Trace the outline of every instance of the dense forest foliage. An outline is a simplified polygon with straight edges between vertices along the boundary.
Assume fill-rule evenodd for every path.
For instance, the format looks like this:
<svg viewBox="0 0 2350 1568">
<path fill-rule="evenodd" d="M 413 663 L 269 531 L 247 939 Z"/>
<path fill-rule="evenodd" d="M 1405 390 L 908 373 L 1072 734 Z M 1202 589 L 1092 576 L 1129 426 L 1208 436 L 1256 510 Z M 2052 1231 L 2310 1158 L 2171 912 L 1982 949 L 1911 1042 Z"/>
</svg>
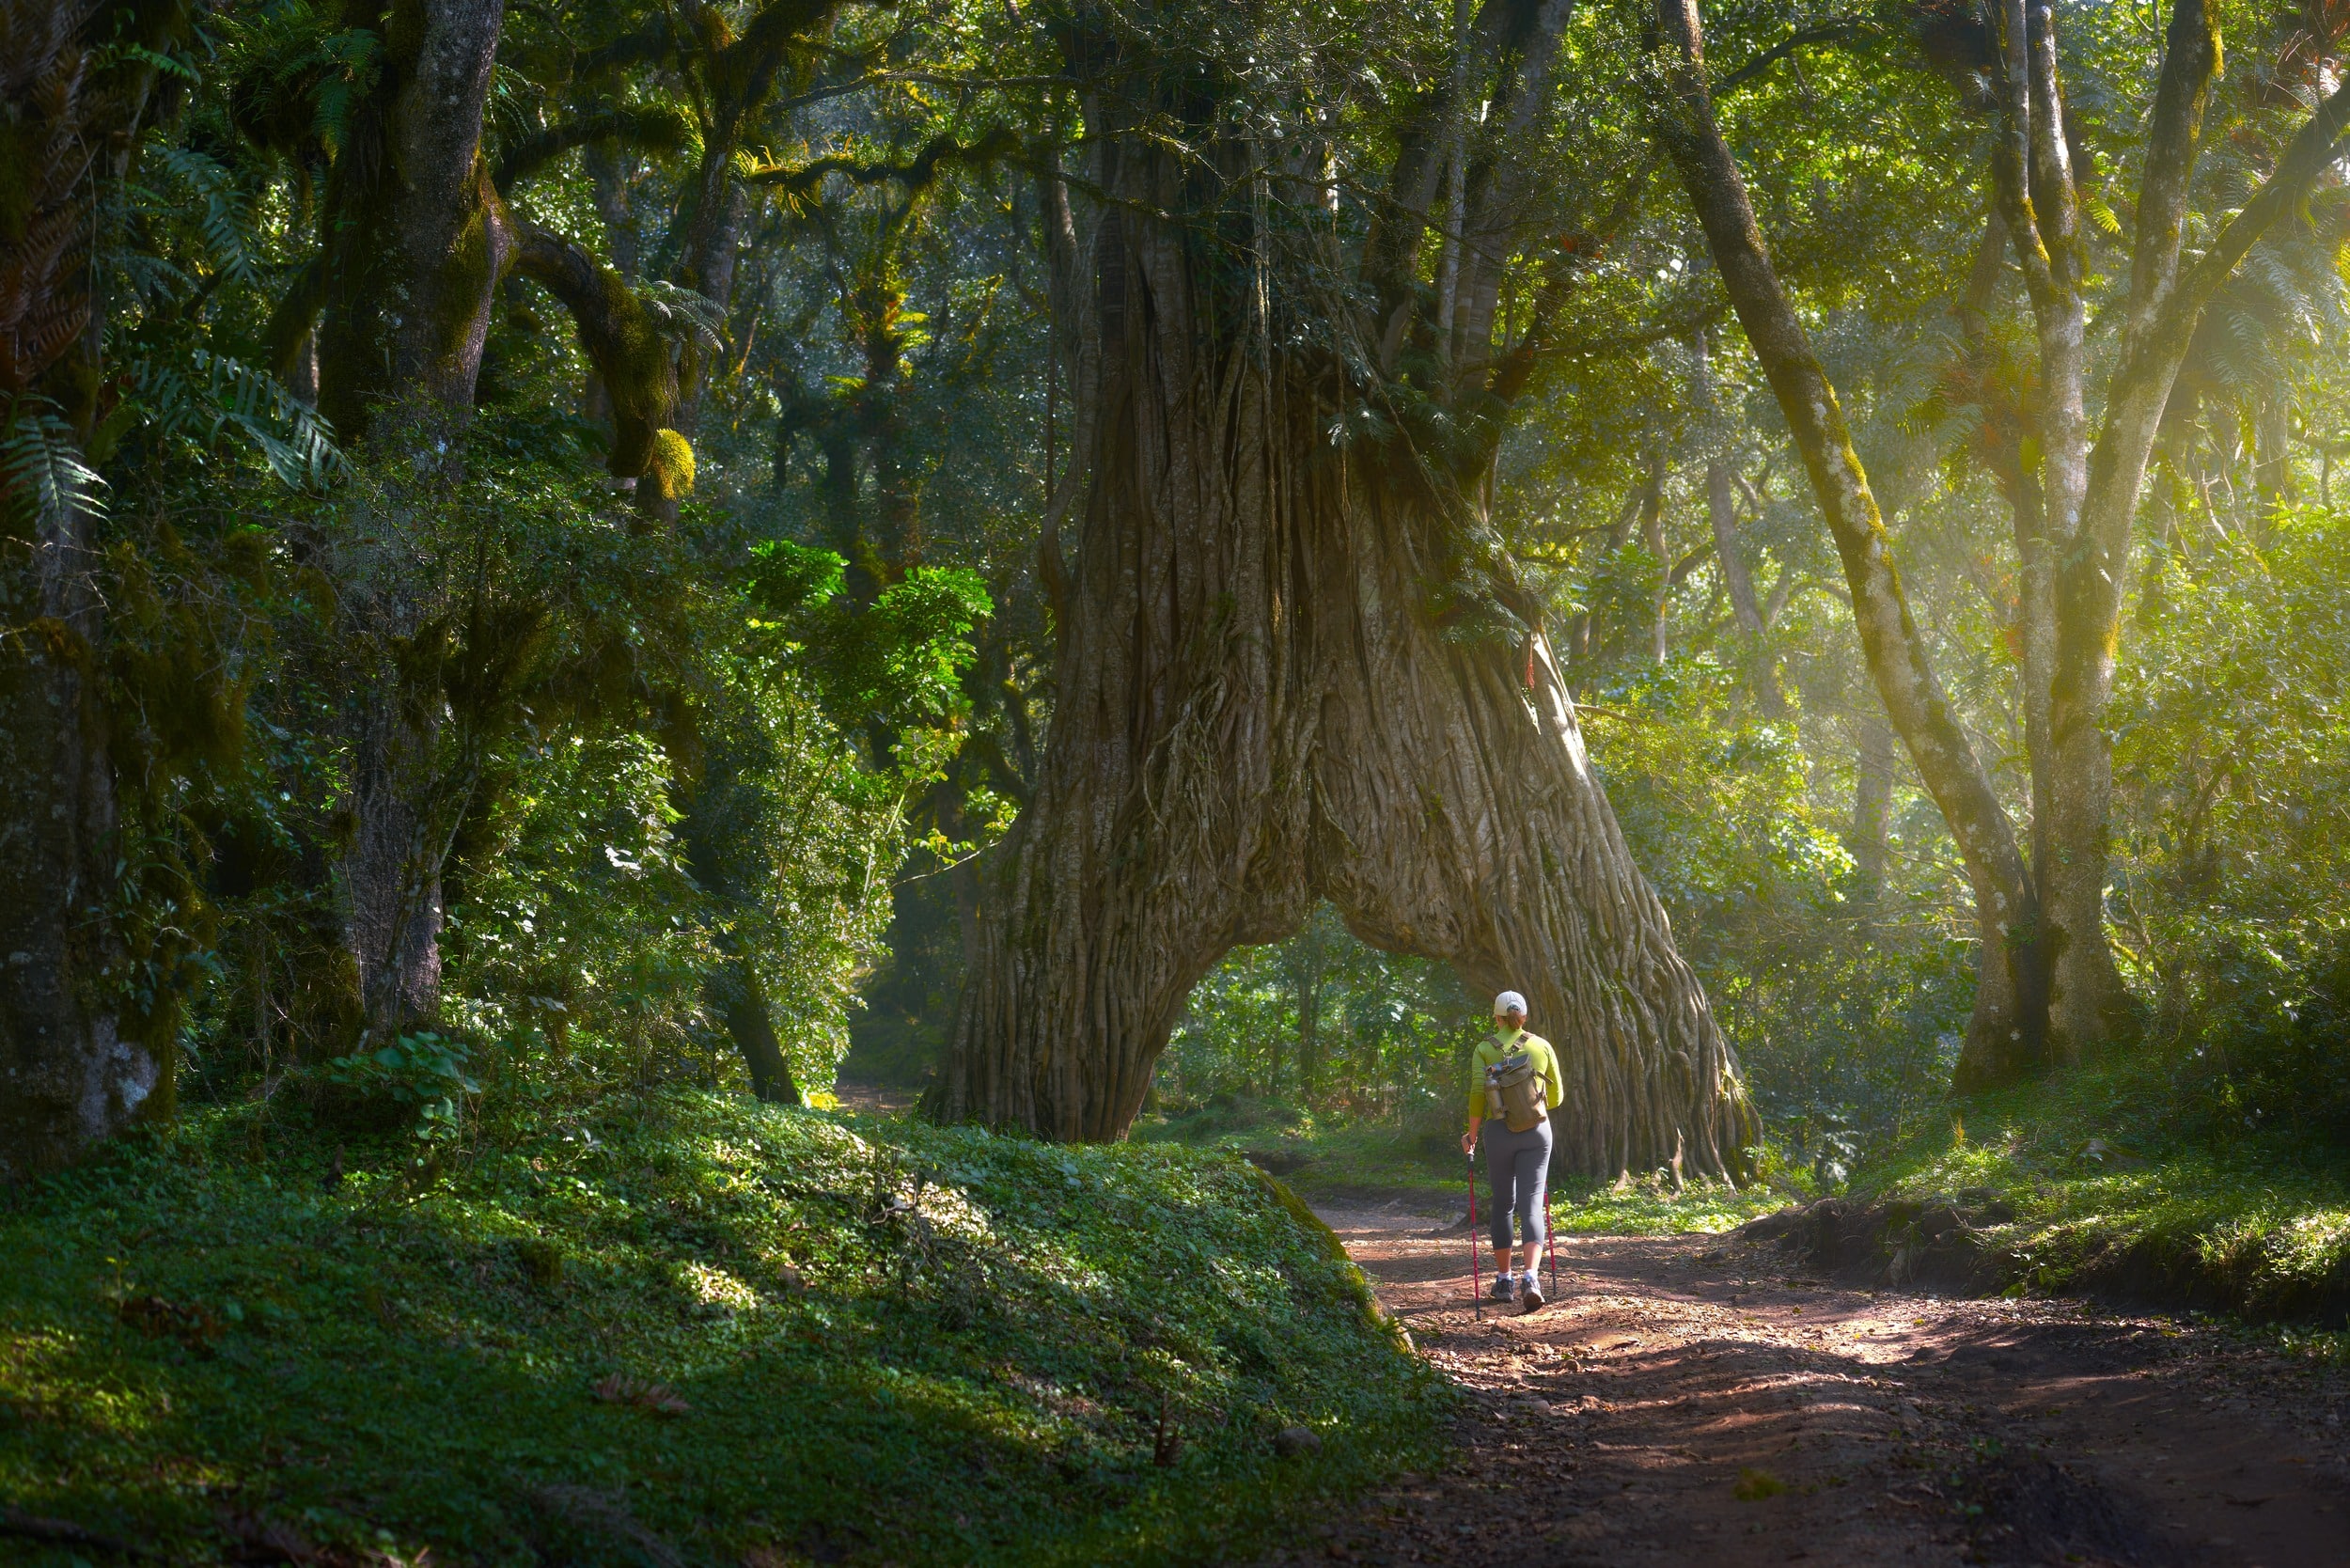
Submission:
<svg viewBox="0 0 2350 1568">
<path fill-rule="evenodd" d="M 1730 1044 L 1724 1120 L 1835 1166 L 1916 1128 L 1946 1095 L 2122 1055 L 2156 1074 L 2181 1124 L 2350 1137 L 2342 549 L 2350 519 L 2341 5 L 1716 7 L 1532 4 L 1360 9 L 974 6 L 31 5 L 8 8 L 8 882 L 10 1163 L 36 1169 L 124 1122 L 225 1099 L 392 1106 L 424 1141 L 461 1139 L 483 1095 L 564 1102 L 663 1082 L 821 1096 L 840 1071 L 918 1086 L 978 1050 L 1021 922 L 1067 917 L 1006 886 L 1051 818 L 1107 811 L 1042 780 L 1109 653 L 1082 617 L 1117 496 L 1214 450 L 1150 445 L 1104 371 L 1104 322 L 1128 321 L 1115 219 L 1166 224 L 1198 279 L 1178 330 L 1308 398 L 1266 444 L 1406 495 L 1429 642 L 1556 669 L 1622 832 Z M 1185 963 L 1231 949 L 1151 1061 L 1190 982 L 1134 1013 L 1153 1115 L 1244 1094 L 1340 1118 L 1438 1117 L 1479 1009 L 1437 946 L 1312 868 Z M 959 1068 L 940 1113 L 1005 1118 Z M 1153 213 L 1118 148 L 1166 158 Z M 1113 831 L 1149 845 L 1152 781 Z M 1341 584 L 1298 568 L 1301 619 Z M 1322 860 L 1346 813 L 1301 828 Z"/>
<path fill-rule="evenodd" d="M 2109 1469 L 2243 1409 L 2133 1380 L 2178 1337 L 1914 1293 L 2123 1293 L 2273 1320 L 2297 1372 L 2350 1346 L 2350 0 L 0 0 L 0 1547 L 39 1562 L 647 1563 L 1258 1561 L 1276 1540 L 1341 1559 L 1340 1527 L 1466 1552 L 1574 1493 L 1543 1547 L 1638 1514 L 1698 1540 L 1657 1485 L 1706 1486 L 1751 1535 L 1809 1507 L 2003 1561 L 2060 1510 L 2137 1523 L 2053 1461 L 2057 1391 Z M 1553 1235 L 1604 1232 L 1536 1319 L 1534 1196 L 1521 1185 L 1521 1273 L 1485 1302 L 1461 1095 L 1496 991 L 1555 1045 Z M 2318 1494 L 2236 1465 L 2203 1501 L 2248 1540 Z M 1762 1247 L 1872 1269 L 1827 1322 Z M 2032 1559 L 2170 1561 L 2088 1539 Z"/>
</svg>

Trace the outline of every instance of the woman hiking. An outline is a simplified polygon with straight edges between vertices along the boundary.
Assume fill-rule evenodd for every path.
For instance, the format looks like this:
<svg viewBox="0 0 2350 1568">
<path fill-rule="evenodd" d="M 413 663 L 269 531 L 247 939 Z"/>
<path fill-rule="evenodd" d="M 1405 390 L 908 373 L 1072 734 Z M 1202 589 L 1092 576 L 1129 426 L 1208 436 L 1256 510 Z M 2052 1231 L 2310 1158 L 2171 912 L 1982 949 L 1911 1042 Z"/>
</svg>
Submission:
<svg viewBox="0 0 2350 1568">
<path fill-rule="evenodd" d="M 1468 1076 L 1467 1127 L 1461 1145 L 1472 1160 L 1482 1131 L 1488 1145 L 1493 1244 L 1498 1263 L 1492 1297 L 1498 1302 L 1522 1301 L 1528 1312 L 1544 1305 L 1539 1286 L 1539 1253 L 1544 1240 L 1544 1192 L 1554 1138 L 1548 1112 L 1559 1104 L 1563 1091 L 1556 1055 L 1549 1043 L 1525 1029 L 1526 999 L 1514 991 L 1503 991 L 1495 1000 L 1496 1033 L 1475 1048 Z M 1522 1268 L 1514 1274 L 1509 1268 L 1513 1212 L 1522 1249 Z"/>
</svg>

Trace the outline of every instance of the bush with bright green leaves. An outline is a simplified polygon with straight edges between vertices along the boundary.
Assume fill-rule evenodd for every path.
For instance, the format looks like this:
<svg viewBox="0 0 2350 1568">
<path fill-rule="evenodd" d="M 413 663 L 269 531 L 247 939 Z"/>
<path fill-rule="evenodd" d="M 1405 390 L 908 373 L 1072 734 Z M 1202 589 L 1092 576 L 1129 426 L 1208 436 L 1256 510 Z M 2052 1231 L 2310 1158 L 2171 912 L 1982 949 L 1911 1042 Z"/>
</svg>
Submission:
<svg viewBox="0 0 2350 1568">
<path fill-rule="evenodd" d="M 2170 1059 L 2177 1093 L 2169 1114 L 2224 1139 L 2279 1127 L 2350 1149 L 2350 602 L 2341 590 L 2341 563 L 2350 557 L 2350 510 L 2308 509 L 2280 513 L 2263 540 L 2177 537 L 2159 542 L 2144 570 L 2136 618 L 2136 656 L 2123 662 L 2117 699 L 2115 765 L 2120 867 L 2110 902 L 2121 960 L 2148 1009 L 2148 1045 Z"/>
<path fill-rule="evenodd" d="M 360 1105 L 384 1105 L 408 1118 L 410 1134 L 424 1142 L 448 1142 L 461 1135 L 462 1105 L 480 1087 L 469 1073 L 470 1048 L 464 1041 L 429 1031 L 403 1034 L 390 1043 L 331 1059 L 315 1069 L 314 1082 L 331 1091 L 345 1091 Z"/>
<path fill-rule="evenodd" d="M 1591 750 L 1634 854 L 1670 913 L 1676 936 L 1738 1052 L 1768 1134 L 1824 1182 L 1841 1182 L 1865 1153 L 1901 1137 L 1937 1112 L 1972 995 L 1972 949 L 1953 930 L 1932 859 L 1896 853 L 1886 886 L 1863 886 L 1843 839 L 1833 776 L 1820 777 L 1797 712 L 1769 719 L 1745 695 L 1746 677 L 1709 654 L 1625 666 L 1592 699 L 1609 715 L 1593 718 Z M 1904 835 L 1937 839 L 1938 823 L 1895 822 L 1897 853 Z M 1904 865 L 1923 859 L 1924 876 Z"/>
</svg>

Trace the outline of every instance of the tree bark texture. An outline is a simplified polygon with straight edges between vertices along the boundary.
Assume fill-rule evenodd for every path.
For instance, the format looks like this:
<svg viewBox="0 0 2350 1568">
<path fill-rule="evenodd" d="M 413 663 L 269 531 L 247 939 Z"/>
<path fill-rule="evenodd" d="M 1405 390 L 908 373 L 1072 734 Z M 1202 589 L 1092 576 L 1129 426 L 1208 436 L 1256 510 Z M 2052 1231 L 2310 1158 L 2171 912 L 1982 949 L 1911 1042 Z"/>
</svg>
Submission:
<svg viewBox="0 0 2350 1568">
<path fill-rule="evenodd" d="M 1906 602 L 1877 503 L 1851 440 L 1840 403 L 1768 257 L 1743 181 L 1713 115 L 1696 0 L 1658 0 L 1656 20 L 1666 80 L 1657 128 L 1696 211 L 1731 300 L 1788 423 L 1841 559 L 1862 648 L 1885 710 L 1955 838 L 1975 900 L 1981 941 L 1974 1007 L 1956 1077 L 1962 1090 L 2011 1079 L 2039 1062 L 2044 1043 L 2045 966 L 2039 950 L 2038 898 L 2006 812 L 1939 684 Z"/>
<path fill-rule="evenodd" d="M 103 612 L 96 583 L 100 518 L 75 485 L 55 504 L 0 490 L 0 1184 L 67 1164 L 141 1116 L 168 1111 L 172 1097 L 171 1031 L 148 1027 L 130 1001 L 117 909 L 119 816 L 102 680 Z M 16 210 L 0 228 L 0 436 L 37 431 L 55 462 L 80 463 L 102 370 L 90 263 L 101 184 L 121 185 L 156 92 L 153 67 L 114 46 L 139 44 L 151 61 L 179 19 L 96 0 L 0 0 L 0 122 L 10 126 Z"/>
<path fill-rule="evenodd" d="M 503 0 L 423 0 L 384 21 L 383 72 L 328 180 L 319 298 L 320 408 L 348 440 L 368 436 L 402 463 L 396 506 L 435 506 L 437 485 L 456 477 L 452 439 L 469 421 L 497 282 L 516 258 L 516 238 L 484 157 L 482 127 L 503 17 Z M 355 965 L 360 1017 L 369 1037 L 388 1037 L 438 1013 L 446 781 L 438 776 L 439 717 L 445 703 L 422 587 L 395 573 L 345 599 L 344 622 L 356 677 L 347 714 L 352 770 L 348 838 L 339 869 L 347 946 Z"/>
<path fill-rule="evenodd" d="M 442 869 L 450 825 L 433 807 L 442 794 L 438 691 L 405 676 L 398 658 L 390 658 L 362 682 L 351 703 L 352 765 L 349 839 L 342 861 L 348 943 L 357 967 L 362 1014 L 369 1038 L 380 1043 L 434 1016 L 438 1009 L 441 969 L 439 940 L 444 923 Z"/>
<path fill-rule="evenodd" d="M 1356 935 L 1379 948 L 1450 960 L 1472 989 L 1525 991 L 1537 1026 L 1559 1046 L 1568 1091 L 1558 1116 L 1562 1164 L 1597 1174 L 1684 1162 L 1708 1173 L 1739 1171 L 1757 1127 L 1732 1054 L 1617 827 L 1545 637 L 1504 643 L 1450 637 L 1430 587 L 1451 578 L 1443 491 L 1385 448 L 1358 453 L 1328 440 L 1345 381 L 1273 347 L 1229 264 L 1187 226 L 1150 215 L 1184 210 L 1185 172 L 1153 144 L 1104 139 L 1097 187 L 1110 194 L 1090 234 L 1090 376 L 1081 382 L 1089 480 L 1058 661 L 1054 723 L 1035 795 L 989 876 L 972 964 L 932 1112 L 1090 1141 L 1120 1137 L 1143 1102 L 1153 1065 L 1194 985 L 1231 946 L 1285 937 L 1326 897 Z"/>
<path fill-rule="evenodd" d="M 513 240 L 481 149 L 482 122 L 503 15 L 503 0 L 422 0 L 385 28 L 381 86 L 364 107 L 352 145 L 336 163 L 327 186 L 324 314 L 320 325 L 321 408 L 347 441 L 361 436 L 385 402 L 408 402 L 422 418 L 403 422 L 402 438 L 421 447 L 469 417 L 497 280 L 510 260 Z"/>
</svg>

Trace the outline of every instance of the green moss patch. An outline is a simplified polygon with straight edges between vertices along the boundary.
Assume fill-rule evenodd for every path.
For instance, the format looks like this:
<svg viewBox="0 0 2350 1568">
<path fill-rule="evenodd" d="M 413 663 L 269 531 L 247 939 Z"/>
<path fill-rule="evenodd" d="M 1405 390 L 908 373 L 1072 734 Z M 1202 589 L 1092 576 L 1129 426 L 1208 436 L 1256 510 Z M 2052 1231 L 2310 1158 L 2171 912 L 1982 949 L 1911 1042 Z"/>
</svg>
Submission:
<svg viewBox="0 0 2350 1568">
<path fill-rule="evenodd" d="M 386 1145 L 373 1163 L 317 1134 L 274 1135 L 263 1163 L 230 1113 L 215 1114 L 21 1196 L 0 1234 L 0 1492 L 18 1511 L 138 1543 L 179 1562 L 226 1560 L 271 1530 L 290 1531 L 332 1560 L 504 1563 L 892 1561 L 913 1563 L 1214 1560 L 1306 1502 L 1430 1458 L 1449 1395 L 1372 1309 L 1359 1278 L 1260 1175 L 1230 1156 L 1158 1146 L 1081 1149 L 679 1093 L 616 1102 L 539 1131 L 494 1139 L 428 1183 Z M 1324 1439 L 1311 1455 L 1277 1457 L 1273 1433 L 1300 1424 Z M 63 1564 L 78 1553 L 0 1535 L 8 1550 Z"/>
</svg>

